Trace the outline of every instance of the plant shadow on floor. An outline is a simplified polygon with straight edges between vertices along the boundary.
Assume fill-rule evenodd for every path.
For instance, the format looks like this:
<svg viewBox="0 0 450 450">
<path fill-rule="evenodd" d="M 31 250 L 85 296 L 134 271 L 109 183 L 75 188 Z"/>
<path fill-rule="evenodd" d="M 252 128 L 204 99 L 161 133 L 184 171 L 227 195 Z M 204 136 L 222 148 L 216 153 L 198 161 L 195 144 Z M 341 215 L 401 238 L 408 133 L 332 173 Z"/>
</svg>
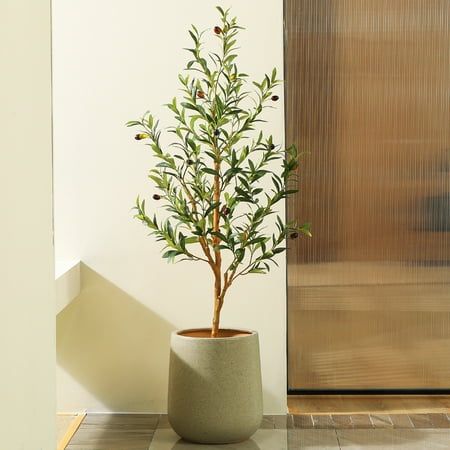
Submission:
<svg viewBox="0 0 450 450">
<path fill-rule="evenodd" d="M 100 402 L 110 411 L 145 412 L 152 412 L 164 410 L 166 404 L 170 333 L 174 330 L 174 326 L 150 310 L 144 305 L 84 264 L 82 264 L 81 271 L 82 287 L 80 295 L 57 316 L 57 364 L 65 371 L 95 398 L 93 404 Z M 64 401 L 63 405 L 72 404 L 77 408 L 77 403 L 73 398 L 68 402 Z M 81 408 L 94 409 L 83 399 Z"/>
</svg>

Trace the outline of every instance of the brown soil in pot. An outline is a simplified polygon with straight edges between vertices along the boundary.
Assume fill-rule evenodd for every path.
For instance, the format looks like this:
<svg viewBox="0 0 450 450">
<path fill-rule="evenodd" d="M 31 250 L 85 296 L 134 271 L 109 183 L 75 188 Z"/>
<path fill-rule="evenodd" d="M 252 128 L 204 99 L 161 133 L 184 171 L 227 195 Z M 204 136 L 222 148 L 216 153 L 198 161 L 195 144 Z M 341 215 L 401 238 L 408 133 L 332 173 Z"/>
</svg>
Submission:
<svg viewBox="0 0 450 450">
<path fill-rule="evenodd" d="M 211 329 L 192 329 L 188 330 L 185 330 L 178 333 L 179 335 L 187 337 L 204 338 L 211 338 Z M 220 338 L 237 337 L 248 336 L 252 333 L 241 330 L 224 329 L 220 329 L 217 337 Z"/>
</svg>

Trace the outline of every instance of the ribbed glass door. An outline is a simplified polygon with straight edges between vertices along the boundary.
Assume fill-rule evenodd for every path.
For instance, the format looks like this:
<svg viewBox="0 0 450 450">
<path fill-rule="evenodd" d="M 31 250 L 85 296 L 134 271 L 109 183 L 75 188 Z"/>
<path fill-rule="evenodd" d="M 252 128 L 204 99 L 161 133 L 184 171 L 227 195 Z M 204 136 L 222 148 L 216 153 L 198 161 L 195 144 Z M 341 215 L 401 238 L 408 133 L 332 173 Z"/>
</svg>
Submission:
<svg viewBox="0 0 450 450">
<path fill-rule="evenodd" d="M 286 48 L 286 103 L 287 143 L 297 143 L 299 150 L 310 152 L 302 158 L 300 170 L 300 193 L 288 203 L 288 218 L 312 222 L 313 238 L 290 241 L 288 253 L 288 381 L 290 389 L 405 389 L 450 388 L 450 9 L 450 0 L 285 0 Z"/>
</svg>

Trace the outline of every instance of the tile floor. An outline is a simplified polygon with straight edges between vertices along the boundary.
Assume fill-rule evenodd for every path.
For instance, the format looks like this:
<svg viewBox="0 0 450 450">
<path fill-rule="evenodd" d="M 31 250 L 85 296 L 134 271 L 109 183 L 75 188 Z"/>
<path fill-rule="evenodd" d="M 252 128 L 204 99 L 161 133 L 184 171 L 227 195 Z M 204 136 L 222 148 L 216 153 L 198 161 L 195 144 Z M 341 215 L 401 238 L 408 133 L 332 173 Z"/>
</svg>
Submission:
<svg viewBox="0 0 450 450">
<path fill-rule="evenodd" d="M 182 441 L 171 429 L 156 429 L 149 450 L 213 450 L 218 449 L 241 450 L 338 450 L 344 449 L 353 450 L 379 450 L 383 449 L 400 450 L 450 450 L 450 429 L 337 429 L 266 429 L 262 428 L 249 440 L 240 444 L 212 446 L 194 444 Z"/>
<path fill-rule="evenodd" d="M 401 450 L 450 450 L 450 421 L 448 417 L 424 415 L 414 421 L 408 415 L 384 416 L 359 415 L 321 416 L 322 420 L 314 420 L 316 416 L 266 416 L 260 428 L 250 440 L 238 444 L 228 445 L 202 445 L 189 443 L 182 440 L 172 431 L 165 415 L 139 414 L 118 414 L 112 415 L 88 414 L 69 444 L 67 450 L 214 450 L 222 449 L 237 450 L 305 450 L 311 449 L 320 450 L 380 450 L 384 449 Z"/>
</svg>

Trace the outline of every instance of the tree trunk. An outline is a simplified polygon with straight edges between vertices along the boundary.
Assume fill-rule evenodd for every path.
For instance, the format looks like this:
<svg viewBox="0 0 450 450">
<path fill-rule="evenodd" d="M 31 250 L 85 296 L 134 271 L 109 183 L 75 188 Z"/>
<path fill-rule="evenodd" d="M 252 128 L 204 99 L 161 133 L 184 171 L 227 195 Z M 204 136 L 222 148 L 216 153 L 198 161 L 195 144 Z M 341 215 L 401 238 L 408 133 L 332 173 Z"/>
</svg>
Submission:
<svg viewBox="0 0 450 450">
<path fill-rule="evenodd" d="M 214 313 L 211 333 L 211 337 L 217 337 L 219 332 L 220 312 L 222 305 L 222 301 L 221 297 L 222 293 L 221 252 L 219 248 L 220 238 L 216 235 L 214 235 L 212 241 L 214 249 L 214 253 L 215 257 L 214 266 L 215 283 L 214 288 Z M 218 175 L 215 175 L 214 180 L 214 188 L 213 201 L 217 204 L 213 213 L 213 230 L 218 233 L 220 229 L 220 180 Z M 219 174 L 220 170 L 220 162 L 216 161 L 215 164 L 215 169 Z M 218 154 L 217 146 L 215 146 L 215 153 Z"/>
<path fill-rule="evenodd" d="M 211 337 L 218 337 L 219 332 L 220 318 L 220 312 L 221 308 L 220 307 L 220 303 L 219 299 L 216 298 L 214 304 L 214 311 L 213 320 L 212 324 Z"/>
<path fill-rule="evenodd" d="M 221 271 L 215 273 L 214 301 L 214 310 L 212 327 L 211 332 L 211 337 L 216 337 L 218 336 L 220 321 L 220 313 L 222 304 L 221 301 Z"/>
</svg>

